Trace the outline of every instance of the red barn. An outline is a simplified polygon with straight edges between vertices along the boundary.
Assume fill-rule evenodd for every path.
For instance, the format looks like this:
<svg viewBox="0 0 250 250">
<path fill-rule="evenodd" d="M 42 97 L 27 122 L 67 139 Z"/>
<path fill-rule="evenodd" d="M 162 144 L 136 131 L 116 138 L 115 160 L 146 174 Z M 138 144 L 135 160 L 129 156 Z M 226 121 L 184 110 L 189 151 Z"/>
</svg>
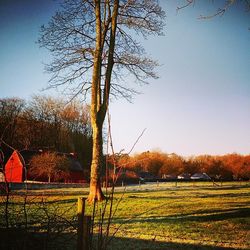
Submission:
<svg viewBox="0 0 250 250">
<path fill-rule="evenodd" d="M 22 182 L 28 178 L 30 180 L 42 181 L 46 181 L 48 179 L 44 178 L 38 178 L 35 176 L 30 175 L 29 170 L 29 162 L 33 156 L 43 153 L 40 151 L 24 150 L 19 152 L 14 150 L 10 157 L 6 163 L 4 168 L 5 176 L 7 182 Z M 70 172 L 68 177 L 62 181 L 69 183 L 81 183 L 86 181 L 84 175 L 82 166 L 75 156 L 71 154 L 61 153 L 57 153 L 60 155 L 64 155 L 69 158 L 70 162 Z"/>
<path fill-rule="evenodd" d="M 7 182 L 23 182 L 23 181 L 25 177 L 25 163 L 22 156 L 15 149 L 5 165 L 5 170 L 4 168 L 5 173 L 5 177 Z"/>
</svg>

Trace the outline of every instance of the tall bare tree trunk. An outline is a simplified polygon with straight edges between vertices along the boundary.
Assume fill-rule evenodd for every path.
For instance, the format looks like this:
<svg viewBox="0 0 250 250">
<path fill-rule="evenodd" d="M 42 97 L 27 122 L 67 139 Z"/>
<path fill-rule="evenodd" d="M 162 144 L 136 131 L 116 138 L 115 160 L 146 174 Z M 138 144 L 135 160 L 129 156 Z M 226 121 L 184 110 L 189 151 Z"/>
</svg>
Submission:
<svg viewBox="0 0 250 250">
<path fill-rule="evenodd" d="M 100 176 L 102 160 L 103 151 L 102 146 L 103 146 L 102 135 L 102 131 L 103 123 L 104 119 L 101 119 L 101 110 L 100 112 L 101 104 L 101 91 L 100 87 L 101 69 L 102 42 L 101 33 L 101 19 L 100 0 L 95 0 L 95 5 L 96 27 L 96 39 L 94 59 L 93 74 L 92 78 L 91 97 L 91 122 L 93 133 L 93 148 L 91 168 L 90 181 L 90 190 L 88 198 L 88 202 L 94 202 L 95 200 L 100 201 L 104 199 L 104 196 L 101 189 Z"/>
<path fill-rule="evenodd" d="M 83 83 L 79 86 L 79 93 L 87 94 L 91 91 L 91 123 L 93 131 L 93 153 L 92 155 L 90 193 L 88 199 L 89 202 L 102 200 L 104 196 L 101 190 L 100 178 L 102 163 L 102 129 L 106 113 L 109 105 L 110 91 L 113 90 L 113 94 L 128 97 L 136 92 L 125 84 L 124 87 L 118 83 L 123 79 L 119 75 L 120 73 L 124 76 L 123 72 L 130 72 L 140 82 L 145 82 L 145 78 L 158 78 L 153 70 L 157 64 L 152 59 L 145 57 L 143 47 L 134 39 L 132 34 L 142 34 L 144 36 L 152 34 L 161 35 L 164 22 L 165 13 L 160 7 L 157 0 L 128 0 L 124 1 L 116 0 L 94 0 L 90 1 L 84 0 L 71 1 L 65 0 L 62 5 L 62 10 L 55 15 L 47 27 L 42 27 L 42 35 L 39 42 L 42 46 L 48 49 L 55 54 L 54 59 L 49 67 L 49 72 L 53 73 L 52 81 L 56 81 L 50 86 L 58 86 L 65 84 L 77 83 L 78 79 Z M 112 80 L 113 70 L 115 73 L 117 83 Z M 136 31 L 131 34 L 127 33 L 130 29 Z M 83 9 L 83 13 L 78 12 Z M 68 47 L 69 44 L 73 46 Z"/>
<path fill-rule="evenodd" d="M 114 63 L 113 59 L 114 55 L 115 39 L 118 11 L 119 4 L 119 0 L 115 0 L 111 20 L 111 29 L 109 50 L 108 57 L 108 63 L 105 74 L 105 86 L 102 95 L 101 84 L 102 56 L 103 48 L 105 41 L 105 35 L 107 31 L 108 26 L 102 28 L 101 15 L 100 0 L 95 0 L 96 31 L 96 39 L 93 71 L 91 93 L 91 123 L 93 131 L 93 148 L 91 170 L 90 192 L 88 197 L 88 201 L 92 202 L 95 200 L 100 201 L 104 199 L 104 196 L 101 189 L 101 185 L 100 180 L 103 155 L 102 147 L 103 145 L 102 135 L 103 125 L 108 106 L 110 90 L 111 76 Z"/>
<path fill-rule="evenodd" d="M 104 199 L 104 196 L 101 189 L 101 184 L 100 179 L 103 161 L 103 152 L 102 148 L 103 144 L 102 135 L 102 123 L 98 122 L 93 126 L 93 146 L 92 161 L 91 166 L 90 187 L 90 192 L 88 197 L 88 201 L 92 203 L 95 199 L 96 200 L 100 201 Z"/>
</svg>

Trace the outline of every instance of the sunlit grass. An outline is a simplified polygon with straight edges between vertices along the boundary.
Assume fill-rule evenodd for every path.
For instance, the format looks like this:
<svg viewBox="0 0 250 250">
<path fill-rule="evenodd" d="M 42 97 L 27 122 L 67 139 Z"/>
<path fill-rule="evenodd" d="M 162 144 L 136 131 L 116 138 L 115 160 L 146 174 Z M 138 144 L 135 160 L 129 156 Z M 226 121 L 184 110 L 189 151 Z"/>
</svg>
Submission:
<svg viewBox="0 0 250 250">
<path fill-rule="evenodd" d="M 111 249 L 218 249 L 215 247 L 228 247 L 235 249 L 250 249 L 250 183 L 223 183 L 223 186 L 213 186 L 212 183 L 180 183 L 176 188 L 175 183 L 161 183 L 158 184 L 130 186 L 125 189 L 121 187 L 117 188 L 115 193 L 114 206 L 120 201 L 118 208 L 112 221 L 111 229 L 111 233 L 119 228 L 115 236 L 110 245 Z M 59 189 L 58 190 L 42 191 L 29 191 L 27 210 L 29 214 L 36 213 L 38 204 L 42 198 L 47 210 L 52 214 L 56 212 L 60 214 L 68 208 L 68 213 L 63 214 L 70 219 L 75 218 L 76 212 L 77 197 L 87 195 L 88 189 Z M 23 198 L 18 191 L 11 199 L 10 211 L 22 211 Z M 86 213 L 92 215 L 92 206 L 86 204 Z M 11 214 L 11 220 L 13 221 L 21 214 L 17 212 Z M 41 212 L 35 216 L 44 216 Z M 1 203 L 1 211 L 5 204 Z"/>
<path fill-rule="evenodd" d="M 159 243 L 164 242 L 178 243 L 178 246 L 171 245 L 170 249 L 174 249 L 185 243 L 189 246 L 183 246 L 179 249 L 191 249 L 190 244 L 194 246 L 231 247 L 242 249 L 250 249 L 249 235 L 250 223 L 250 187 L 245 184 L 228 186 L 216 187 L 205 185 L 198 185 L 192 186 L 182 183 L 183 187 L 161 190 L 164 185 L 160 184 L 157 191 L 146 191 L 125 193 L 123 200 L 115 217 L 113 226 L 118 227 L 123 224 L 115 237 L 123 238 L 144 239 L 154 243 L 150 250 L 154 246 L 158 249 Z"/>
</svg>

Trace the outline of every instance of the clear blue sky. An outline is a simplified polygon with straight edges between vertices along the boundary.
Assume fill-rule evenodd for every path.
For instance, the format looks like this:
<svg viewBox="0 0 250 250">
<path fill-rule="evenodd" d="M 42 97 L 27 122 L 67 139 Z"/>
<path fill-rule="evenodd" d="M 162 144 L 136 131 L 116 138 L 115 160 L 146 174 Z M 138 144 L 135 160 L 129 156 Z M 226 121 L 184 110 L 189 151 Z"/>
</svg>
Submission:
<svg viewBox="0 0 250 250">
<path fill-rule="evenodd" d="M 165 152 L 170 153 L 174 152 L 183 156 L 203 154 L 223 154 L 235 152 L 243 154 L 250 154 L 250 30 L 250 14 L 245 12 L 243 7 L 239 5 L 227 12 L 224 16 L 204 21 L 196 19 L 201 14 L 211 14 L 219 7 L 209 1 L 197 1 L 195 6 L 181 11 L 176 16 L 176 9 L 178 1 L 167 1 L 161 0 L 162 6 L 166 11 L 167 17 L 164 37 L 153 37 L 143 42 L 148 53 L 162 64 L 158 69 L 159 79 L 151 81 L 149 85 L 137 88 L 144 93 L 135 97 L 132 104 L 122 100 L 117 100 L 111 103 L 112 134 L 116 151 L 123 149 L 128 152 L 144 128 L 147 129 L 133 151 L 140 152 L 155 149 L 160 149 Z M 43 63 L 48 61 L 49 55 L 35 43 L 38 37 L 39 27 L 47 22 L 56 9 L 56 3 L 51 0 L 0 0 L 0 98 L 14 96 L 27 99 L 33 94 L 50 94 L 52 91 L 40 92 L 42 88 L 46 87 L 49 77 L 44 71 Z"/>
</svg>

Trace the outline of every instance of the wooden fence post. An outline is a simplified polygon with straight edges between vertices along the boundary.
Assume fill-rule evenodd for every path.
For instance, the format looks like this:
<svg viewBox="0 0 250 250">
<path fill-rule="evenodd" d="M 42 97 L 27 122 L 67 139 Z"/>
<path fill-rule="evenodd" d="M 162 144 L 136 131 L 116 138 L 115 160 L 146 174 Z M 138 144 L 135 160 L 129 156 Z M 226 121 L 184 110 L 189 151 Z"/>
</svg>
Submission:
<svg viewBox="0 0 250 250">
<path fill-rule="evenodd" d="M 90 239 L 91 241 L 90 237 L 91 223 L 91 216 L 84 216 L 83 221 L 83 239 L 82 244 L 83 248 L 81 249 L 85 250 L 89 250 L 90 248 Z"/>
<path fill-rule="evenodd" d="M 90 232 L 91 216 L 85 216 L 85 202 L 86 198 L 82 197 L 78 197 L 78 204 L 77 211 L 78 219 L 77 238 L 77 250 L 89 250 L 90 240 Z"/>
</svg>

